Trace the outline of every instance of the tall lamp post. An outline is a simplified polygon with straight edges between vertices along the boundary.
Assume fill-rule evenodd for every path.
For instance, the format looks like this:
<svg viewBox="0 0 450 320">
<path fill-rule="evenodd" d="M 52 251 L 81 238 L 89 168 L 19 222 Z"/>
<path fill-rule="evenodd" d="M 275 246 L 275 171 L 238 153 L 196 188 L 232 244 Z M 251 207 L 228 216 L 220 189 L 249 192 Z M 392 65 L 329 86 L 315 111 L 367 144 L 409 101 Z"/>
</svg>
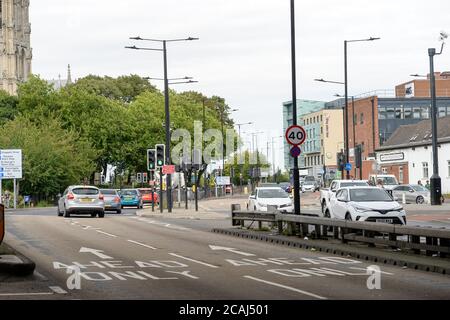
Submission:
<svg viewBox="0 0 450 320">
<path fill-rule="evenodd" d="M 441 205 L 441 197 L 442 193 L 441 186 L 441 179 L 439 175 L 438 159 L 437 132 L 437 118 L 436 95 L 435 81 L 434 68 L 434 56 L 442 54 L 443 49 L 445 44 L 445 40 L 448 36 L 445 32 L 441 32 L 440 36 L 440 40 L 442 41 L 441 49 L 439 53 L 437 53 L 435 48 L 429 48 L 428 51 L 430 66 L 430 79 L 431 101 L 431 115 L 432 137 L 433 170 L 433 174 L 430 180 L 431 201 L 431 205 Z"/>
<path fill-rule="evenodd" d="M 380 38 L 371 37 L 367 39 L 348 40 L 344 40 L 344 59 L 345 91 L 345 119 L 346 117 L 345 126 L 345 134 L 347 138 L 345 139 L 346 145 L 345 149 L 346 151 L 346 159 L 348 163 L 349 157 L 348 135 L 349 134 L 348 121 L 348 70 L 347 47 L 348 43 L 357 42 L 370 41 L 379 40 Z M 346 178 L 350 180 L 350 172 L 348 169 Z"/>
<path fill-rule="evenodd" d="M 170 149 L 171 145 L 170 142 L 170 118 L 169 95 L 169 81 L 168 77 L 167 56 L 167 43 L 172 42 L 188 41 L 199 40 L 199 38 L 195 38 L 191 37 L 182 39 L 149 39 L 143 38 L 139 37 L 131 37 L 130 40 L 142 41 L 146 41 L 162 43 L 162 48 L 142 48 L 134 46 L 129 46 L 125 48 L 130 49 L 136 50 L 157 51 L 163 51 L 164 71 L 164 79 L 165 101 L 165 138 L 166 160 L 166 164 L 171 164 Z M 169 173 L 166 177 L 167 198 L 168 212 L 172 212 L 171 176 Z"/>
</svg>

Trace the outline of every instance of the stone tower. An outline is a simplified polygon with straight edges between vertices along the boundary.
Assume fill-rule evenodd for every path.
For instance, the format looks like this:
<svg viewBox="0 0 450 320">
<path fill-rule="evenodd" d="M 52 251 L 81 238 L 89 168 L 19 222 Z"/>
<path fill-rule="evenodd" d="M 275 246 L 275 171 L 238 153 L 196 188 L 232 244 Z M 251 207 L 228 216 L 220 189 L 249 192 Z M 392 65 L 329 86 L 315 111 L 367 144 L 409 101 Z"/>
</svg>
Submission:
<svg viewBox="0 0 450 320">
<path fill-rule="evenodd" d="M 18 84 L 27 80 L 31 72 L 32 50 L 30 44 L 31 25 L 29 22 L 29 4 L 30 0 L 0 0 L 0 26 L 1 30 L 0 35 L 0 88 L 13 95 L 17 93 Z"/>
</svg>

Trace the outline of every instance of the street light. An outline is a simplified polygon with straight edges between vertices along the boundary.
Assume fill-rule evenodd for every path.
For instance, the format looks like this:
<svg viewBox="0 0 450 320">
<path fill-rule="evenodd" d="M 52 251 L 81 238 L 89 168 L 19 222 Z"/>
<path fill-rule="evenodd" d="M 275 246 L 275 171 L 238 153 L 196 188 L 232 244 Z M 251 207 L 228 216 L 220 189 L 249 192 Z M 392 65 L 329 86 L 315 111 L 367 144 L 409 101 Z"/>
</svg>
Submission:
<svg viewBox="0 0 450 320">
<path fill-rule="evenodd" d="M 246 122 L 248 123 L 244 123 L 236 124 L 237 127 L 238 125 L 239 139 L 239 153 L 241 153 L 241 143 L 240 145 L 241 139 L 241 126 L 250 125 L 254 124 L 252 123 L 254 122 Z"/>
<path fill-rule="evenodd" d="M 163 82 L 164 80 L 165 100 L 165 128 L 166 162 L 167 164 L 171 164 L 170 149 L 170 118 L 169 95 L 169 84 L 167 62 L 167 43 L 172 42 L 188 41 L 199 40 L 199 38 L 195 38 L 191 37 L 180 39 L 152 39 L 142 38 L 139 36 L 135 37 L 130 37 L 131 40 L 142 41 L 146 41 L 162 43 L 163 48 L 144 48 L 133 46 L 129 46 L 124 48 L 135 50 L 161 51 L 163 52 L 164 70 L 164 75 Z M 168 174 L 166 180 L 167 195 L 168 213 L 172 212 L 171 176 L 172 175 Z M 162 199 L 160 199 L 161 203 L 162 205 Z"/>
<path fill-rule="evenodd" d="M 344 66 L 345 82 L 344 80 L 345 86 L 345 120 L 346 118 L 345 125 L 345 134 L 346 138 L 344 140 L 346 144 L 345 151 L 346 149 L 346 159 L 348 162 L 349 158 L 348 133 L 348 88 L 347 55 L 347 44 L 353 42 L 373 41 L 381 39 L 378 37 L 371 37 L 367 39 L 348 40 L 344 40 Z M 346 178 L 350 180 L 350 172 L 348 169 Z"/>
<path fill-rule="evenodd" d="M 224 120 L 225 106 L 221 107 L 223 108 L 217 108 L 220 110 L 221 118 L 221 122 L 222 140 L 224 137 Z M 222 176 L 225 169 L 225 152 L 222 152 Z M 230 113 L 235 112 L 240 110 L 237 109 L 233 109 L 229 110 Z"/>
<path fill-rule="evenodd" d="M 435 48 L 429 48 L 428 51 L 430 66 L 430 78 L 431 100 L 431 115 L 432 137 L 433 170 L 433 174 L 430 180 L 431 201 L 431 205 L 441 205 L 441 192 L 442 194 L 441 185 L 441 179 L 439 175 L 438 161 L 437 136 L 437 118 L 436 95 L 435 81 L 434 68 L 434 56 L 442 54 L 445 43 L 445 41 L 448 37 L 447 33 L 441 31 L 439 40 L 442 42 L 441 49 L 439 53 L 437 53 Z"/>
</svg>

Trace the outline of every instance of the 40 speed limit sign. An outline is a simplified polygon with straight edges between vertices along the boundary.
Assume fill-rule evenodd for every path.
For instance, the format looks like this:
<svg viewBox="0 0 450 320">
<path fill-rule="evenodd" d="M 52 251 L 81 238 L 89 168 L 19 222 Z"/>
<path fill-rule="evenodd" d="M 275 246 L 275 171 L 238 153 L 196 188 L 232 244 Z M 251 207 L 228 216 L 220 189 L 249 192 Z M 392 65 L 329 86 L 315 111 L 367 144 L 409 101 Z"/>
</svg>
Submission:
<svg viewBox="0 0 450 320">
<path fill-rule="evenodd" d="M 300 145 L 304 143 L 306 139 L 306 133 L 302 126 L 295 125 L 288 128 L 285 135 L 287 142 L 291 145 L 296 146 Z"/>
</svg>

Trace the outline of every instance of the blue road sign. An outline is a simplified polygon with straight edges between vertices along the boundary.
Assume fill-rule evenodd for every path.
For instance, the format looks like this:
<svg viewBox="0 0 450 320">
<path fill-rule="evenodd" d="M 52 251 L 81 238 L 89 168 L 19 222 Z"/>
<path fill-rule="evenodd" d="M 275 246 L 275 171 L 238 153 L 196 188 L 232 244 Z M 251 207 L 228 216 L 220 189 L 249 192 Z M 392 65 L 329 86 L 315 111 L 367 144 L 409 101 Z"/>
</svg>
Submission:
<svg viewBox="0 0 450 320">
<path fill-rule="evenodd" d="M 296 146 L 293 146 L 290 151 L 292 157 L 299 157 L 301 153 L 301 151 L 300 147 Z"/>
<path fill-rule="evenodd" d="M 352 164 L 351 163 L 347 163 L 345 166 L 345 170 L 347 171 L 351 171 L 352 169 Z"/>
</svg>

